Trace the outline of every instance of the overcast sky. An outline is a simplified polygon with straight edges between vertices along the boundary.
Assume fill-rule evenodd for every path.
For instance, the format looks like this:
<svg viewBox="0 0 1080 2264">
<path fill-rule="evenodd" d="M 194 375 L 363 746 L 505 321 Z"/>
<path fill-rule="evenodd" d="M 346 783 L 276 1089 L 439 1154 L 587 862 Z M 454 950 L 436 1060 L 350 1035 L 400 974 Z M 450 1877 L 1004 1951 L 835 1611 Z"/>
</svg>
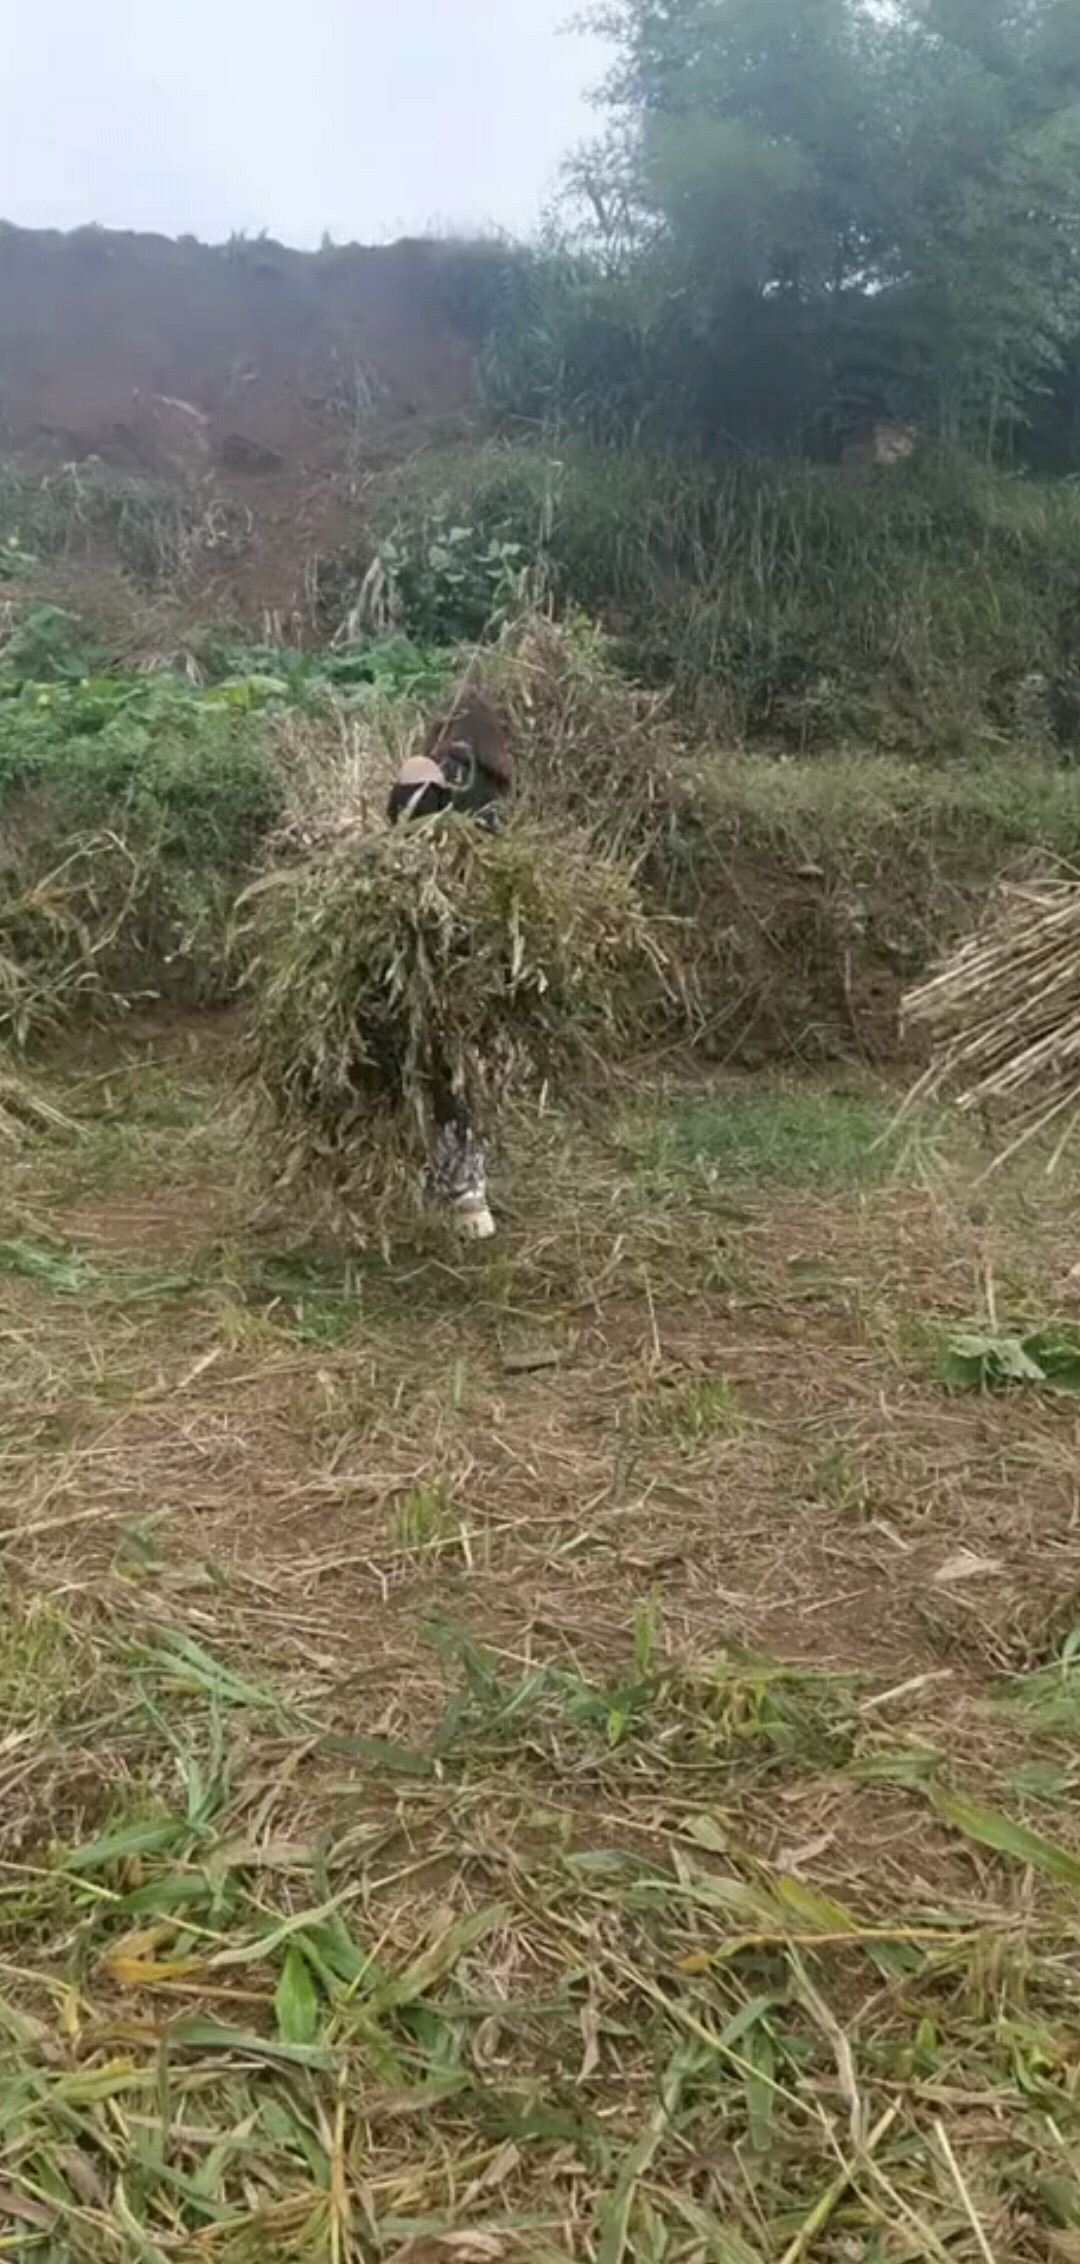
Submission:
<svg viewBox="0 0 1080 2264">
<path fill-rule="evenodd" d="M 499 226 L 521 233 L 534 228 L 563 154 L 596 125 L 583 96 L 603 70 L 605 51 L 593 37 L 561 31 L 577 0 L 39 0 L 36 6 L 8 0 L 0 46 L 0 217 L 27 226 L 71 227 L 88 222 L 222 240 L 233 230 L 261 230 L 294 245 L 316 245 L 325 229 L 337 240 L 376 241 L 429 228 Z"/>
</svg>

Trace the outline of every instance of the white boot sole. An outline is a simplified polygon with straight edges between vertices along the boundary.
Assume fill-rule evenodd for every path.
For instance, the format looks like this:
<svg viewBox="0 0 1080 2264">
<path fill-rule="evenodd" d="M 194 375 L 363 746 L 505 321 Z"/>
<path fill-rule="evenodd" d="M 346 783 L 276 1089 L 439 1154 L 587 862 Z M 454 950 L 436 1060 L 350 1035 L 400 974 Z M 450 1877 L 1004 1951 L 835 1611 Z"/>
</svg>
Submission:
<svg viewBox="0 0 1080 2264">
<path fill-rule="evenodd" d="M 455 1214 L 455 1222 L 458 1232 L 466 1239 L 487 1239 L 493 1237 L 496 1231 L 494 1219 L 489 1209 L 485 1206 L 481 1208 L 473 1207 L 460 1209 Z"/>
</svg>

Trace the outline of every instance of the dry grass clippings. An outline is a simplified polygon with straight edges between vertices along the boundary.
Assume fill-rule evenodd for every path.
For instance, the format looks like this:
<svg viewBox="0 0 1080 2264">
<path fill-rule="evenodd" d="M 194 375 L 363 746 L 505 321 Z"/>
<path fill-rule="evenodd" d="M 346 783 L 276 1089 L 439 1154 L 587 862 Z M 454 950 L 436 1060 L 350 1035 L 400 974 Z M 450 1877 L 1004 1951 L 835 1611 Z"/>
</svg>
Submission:
<svg viewBox="0 0 1080 2264">
<path fill-rule="evenodd" d="M 765 1130 L 761 1178 L 739 1146 L 740 1206 L 688 1157 L 551 1121 L 523 1129 L 505 1243 L 481 1268 L 408 1246 L 388 1256 L 312 1246 L 301 1214 L 253 1228 L 213 1065 L 186 1051 L 141 1073 L 80 1070 L 43 1088 L 88 1145 L 78 1210 L 71 1210 L 71 1129 L 48 1128 L 13 1156 L 0 1274 L 0 2248 L 42 2264 L 509 2259 L 615 2264 L 850 2264 L 851 2258 L 1045 2261 L 1080 2224 L 1075 2064 L 1077 1646 L 1058 1610 L 1080 1589 L 1071 1416 L 1060 1402 L 948 1398 L 922 1361 L 897 1352 L 895 1314 L 951 1307 L 1010 1214 L 973 1226 L 952 1183 L 784 1182 Z M 1021 1236 L 1028 1273 L 1042 1262 L 1026 1208 Z"/>
</svg>

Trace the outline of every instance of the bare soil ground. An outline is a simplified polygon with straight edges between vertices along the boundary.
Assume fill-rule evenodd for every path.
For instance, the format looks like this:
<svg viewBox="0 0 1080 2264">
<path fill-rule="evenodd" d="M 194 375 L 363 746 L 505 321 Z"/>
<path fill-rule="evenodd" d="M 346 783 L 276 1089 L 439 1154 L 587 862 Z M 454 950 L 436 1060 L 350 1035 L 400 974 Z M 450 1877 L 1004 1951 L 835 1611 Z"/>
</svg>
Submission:
<svg viewBox="0 0 1080 2264">
<path fill-rule="evenodd" d="M 363 536 L 368 492 L 384 471 L 445 437 L 467 431 L 477 406 L 477 325 L 469 314 L 469 252 L 435 240 L 300 253 L 264 240 L 217 247 L 89 227 L 66 234 L 19 229 L 0 223 L 0 455 L 45 471 L 72 464 L 102 463 L 116 473 L 176 482 L 228 498 L 249 521 L 249 536 L 236 558 L 215 550 L 200 559 L 192 590 L 203 606 L 285 637 L 310 629 L 311 578 L 317 562 Z"/>
<path fill-rule="evenodd" d="M 1077 1946 L 1080 1537 L 1077 1401 L 1043 1394 L 949 1395 L 936 1374 L 940 1343 L 966 1323 L 1000 1330 L 1070 1312 L 1075 1191 L 1026 1169 L 977 1185 L 984 1161 L 947 1126 L 898 1159 L 870 1145 L 888 1096 L 756 1083 L 692 1097 L 654 1089 L 580 1127 L 518 1128 L 500 1173 L 501 1241 L 467 1258 L 428 1231 L 390 1253 L 345 1253 L 259 1185 L 233 1078 L 228 1023 L 146 1034 L 68 1062 L 49 1087 L 76 1122 L 6 1166 L 0 1238 L 0 2251 L 32 2259 L 377 2258 L 435 2264 L 574 2258 L 668 2264 L 1080 2257 Z"/>
</svg>

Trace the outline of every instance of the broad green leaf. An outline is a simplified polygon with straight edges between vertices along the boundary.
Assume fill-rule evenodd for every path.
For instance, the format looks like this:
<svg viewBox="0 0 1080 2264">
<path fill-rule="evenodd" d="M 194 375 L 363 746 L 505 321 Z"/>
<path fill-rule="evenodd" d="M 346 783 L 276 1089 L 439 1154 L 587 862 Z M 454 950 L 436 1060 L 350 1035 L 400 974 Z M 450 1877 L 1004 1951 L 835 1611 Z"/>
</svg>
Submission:
<svg viewBox="0 0 1080 2264">
<path fill-rule="evenodd" d="M 69 1872 L 83 1873 L 103 1869 L 113 1863 L 140 1856 L 174 1852 L 191 1837 L 190 1825 L 183 1819 L 171 1818 L 155 1821 L 147 1821 L 120 1828 L 74 1850 L 63 1859 L 62 1868 Z"/>
<path fill-rule="evenodd" d="M 777 1874 L 772 1881 L 773 1892 L 781 1906 L 790 1912 L 793 1919 L 801 1929 L 827 1934 L 856 1933 L 862 1930 L 863 1922 L 842 1905 L 817 1892 L 789 1874 Z"/>
<path fill-rule="evenodd" d="M 1024 1865 L 1029 1866 L 1066 1885 L 1080 1890 L 1080 1858 L 1051 1840 L 998 1811 L 983 1807 L 958 1795 L 936 1792 L 931 1795 L 933 1808 L 942 1820 L 971 1839 Z"/>
<path fill-rule="evenodd" d="M 333 2072 L 338 2067 L 338 2055 L 329 2050 L 267 2039 L 254 2033 L 199 2019 L 177 2022 L 168 2031 L 169 2045 L 181 2048 L 230 2054 L 242 2057 L 301 2066 L 325 2072 Z"/>
<path fill-rule="evenodd" d="M 921 1788 L 931 1781 L 941 1765 L 941 1756 L 931 1751 L 913 1748 L 892 1753 L 873 1754 L 850 1763 L 842 1774 L 859 1782 L 872 1783 L 876 1782 Z"/>
<path fill-rule="evenodd" d="M 720 2043 L 731 2050 L 738 2045 L 743 2037 L 763 2022 L 780 2000 L 767 1996 L 760 1996 L 742 2007 L 725 2026 L 721 2034 Z"/>
<path fill-rule="evenodd" d="M 742 2063 L 750 2145 L 755 2154 L 764 2155 L 771 2151 L 773 2119 L 775 2104 L 776 2052 L 772 2037 L 766 2025 L 762 2022 L 745 2034 L 740 2053 Z"/>
<path fill-rule="evenodd" d="M 427 1755 L 391 1741 L 357 1735 L 330 1735 L 321 1741 L 320 1750 L 331 1754 L 357 1757 L 386 1770 L 390 1774 L 406 1778 L 429 1779 L 437 1774 L 436 1763 Z"/>
<path fill-rule="evenodd" d="M 1047 1329 L 1025 1339 L 1024 1350 L 1041 1369 L 1046 1386 L 1053 1391 L 1069 1395 L 1080 1393 L 1080 1342 L 1062 1330 Z"/>
<path fill-rule="evenodd" d="M 301 1948 L 293 1942 L 287 1950 L 274 2000 L 279 2037 L 285 2043 L 293 2045 L 311 2045 L 318 2035 L 320 2024 L 320 1996 L 314 1976 Z"/>
<path fill-rule="evenodd" d="M 972 1333 L 960 1333 L 950 1339 L 940 1352 L 938 1366 L 939 1379 L 951 1388 L 977 1391 L 990 1391 L 1011 1383 L 1041 1385 L 1046 1380 L 1041 1366 L 1025 1350 L 1020 1340 L 1014 1337 L 993 1337 Z"/>
</svg>

